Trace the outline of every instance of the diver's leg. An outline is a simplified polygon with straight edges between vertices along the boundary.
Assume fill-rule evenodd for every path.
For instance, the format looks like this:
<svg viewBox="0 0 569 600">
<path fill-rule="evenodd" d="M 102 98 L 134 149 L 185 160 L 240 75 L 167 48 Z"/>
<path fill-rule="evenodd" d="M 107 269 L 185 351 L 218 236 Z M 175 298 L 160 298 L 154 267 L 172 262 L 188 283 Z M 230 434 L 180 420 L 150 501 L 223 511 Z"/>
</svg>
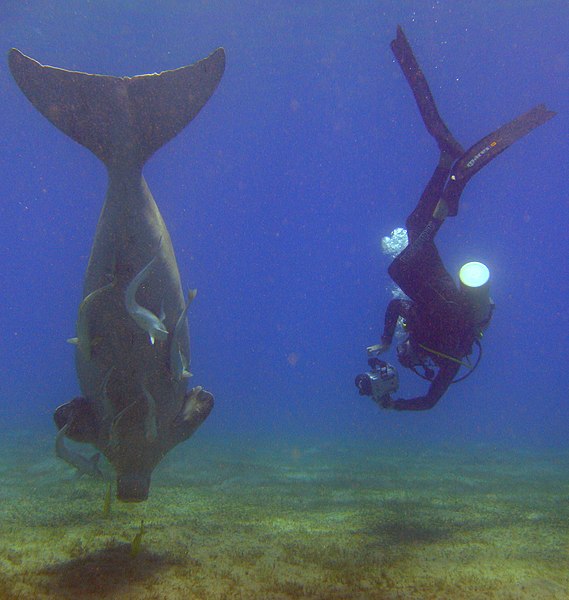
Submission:
<svg viewBox="0 0 569 600">
<path fill-rule="evenodd" d="M 411 245 L 394 259 L 388 269 L 388 273 L 393 280 L 403 291 L 406 295 L 414 301 L 435 306 L 440 303 L 441 298 L 438 290 L 442 286 L 454 285 L 452 279 L 446 270 L 433 240 L 443 221 L 432 218 L 425 228 Z"/>
<path fill-rule="evenodd" d="M 537 127 L 545 123 L 557 113 L 547 110 L 544 105 L 538 105 L 526 113 L 516 118 L 480 140 L 468 149 L 455 163 L 450 174 L 449 180 L 442 195 L 442 200 L 448 206 L 448 215 L 453 216 L 457 214 L 459 197 L 467 183 L 473 176 L 512 144 L 526 135 Z"/>
<path fill-rule="evenodd" d="M 425 125 L 428 131 L 435 139 L 441 151 L 447 153 L 456 160 L 464 151 L 462 147 L 454 137 L 440 116 L 425 76 L 418 64 L 411 47 L 401 27 L 398 25 L 396 39 L 391 42 L 391 48 L 411 88 Z"/>
<path fill-rule="evenodd" d="M 406 224 L 408 230 L 409 244 L 393 261 L 388 269 L 389 274 L 393 280 L 412 300 L 426 302 L 437 302 L 437 289 L 440 284 L 448 285 L 448 280 L 452 281 L 443 264 L 435 244 L 434 240 L 446 216 L 445 205 L 441 200 L 441 196 L 453 164 L 453 159 L 448 153 L 441 152 L 438 164 L 415 209 L 407 219 Z"/>
<path fill-rule="evenodd" d="M 409 244 L 413 244 L 432 218 L 436 208 L 443 193 L 444 188 L 449 176 L 453 162 L 453 158 L 447 152 L 441 152 L 437 166 L 422 194 L 416 207 L 406 220 L 406 224 L 409 240 Z M 446 215 L 442 215 L 441 224 Z"/>
</svg>

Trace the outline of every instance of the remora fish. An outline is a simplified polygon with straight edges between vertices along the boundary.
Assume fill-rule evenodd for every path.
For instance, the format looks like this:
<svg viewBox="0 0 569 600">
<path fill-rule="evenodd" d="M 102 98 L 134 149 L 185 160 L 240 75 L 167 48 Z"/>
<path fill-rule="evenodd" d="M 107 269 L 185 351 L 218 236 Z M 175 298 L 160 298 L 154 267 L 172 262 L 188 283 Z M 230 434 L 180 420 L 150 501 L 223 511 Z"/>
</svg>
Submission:
<svg viewBox="0 0 569 600">
<path fill-rule="evenodd" d="M 78 349 L 82 352 L 87 360 L 90 360 L 91 354 L 91 347 L 92 343 L 89 334 L 89 330 L 87 314 L 88 309 L 98 297 L 113 286 L 115 282 L 112 282 L 90 293 L 80 304 L 79 308 L 76 328 L 77 330 L 77 337 L 70 338 L 67 340 L 69 343 L 77 345 Z"/>
<path fill-rule="evenodd" d="M 197 289 L 191 289 L 188 293 L 188 297 L 186 305 L 179 317 L 171 340 L 170 353 L 170 368 L 172 376 L 179 382 L 182 378 L 187 378 L 191 376 L 189 369 L 190 365 L 190 357 L 185 355 L 182 347 L 185 335 L 187 335 L 187 313 L 190 306 L 197 294 Z"/>
<path fill-rule="evenodd" d="M 125 303 L 127 311 L 136 324 L 144 331 L 148 333 L 151 343 L 154 344 L 156 339 L 163 341 L 167 339 L 168 333 L 164 326 L 163 319 L 165 318 L 165 314 L 158 317 L 151 311 L 140 305 L 136 302 L 136 293 L 143 282 L 148 278 L 151 269 L 158 258 L 157 254 L 134 278 L 127 287 L 125 294 Z"/>
<path fill-rule="evenodd" d="M 69 421 L 60 429 L 56 436 L 55 447 L 56 456 L 76 468 L 80 475 L 87 475 L 99 479 L 103 479 L 103 475 L 98 465 L 100 455 L 98 452 L 89 459 L 76 452 L 71 450 L 65 446 L 64 440 L 65 434 L 70 425 Z"/>
<path fill-rule="evenodd" d="M 186 308 L 176 261 L 167 229 L 142 174 L 142 168 L 152 154 L 181 131 L 198 113 L 216 89 L 224 71 L 225 51 L 220 47 L 208 57 L 192 65 L 161 73 L 131 77 L 116 77 L 75 72 L 42 65 L 13 48 L 9 54 L 10 71 L 20 88 L 34 106 L 59 129 L 94 153 L 107 167 L 109 181 L 105 203 L 99 220 L 84 283 L 83 297 L 105 288 L 104 301 L 92 303 L 83 314 L 90 339 L 98 340 L 88 353 L 76 351 L 76 367 L 83 397 L 58 407 L 53 418 L 60 430 L 73 418 L 71 426 L 61 434 L 77 441 L 92 443 L 105 455 L 117 472 L 117 498 L 126 501 L 141 501 L 147 498 L 153 469 L 171 448 L 191 435 L 212 410 L 213 396 L 204 390 L 187 395 L 187 379 L 171 377 L 170 343 L 151 345 L 147 331 L 133 325 L 125 303 L 125 292 L 133 280 L 153 259 L 159 246 L 160 255 L 137 292 L 138 303 L 162 319 L 165 331 L 173 332 L 180 316 Z M 148 399 L 144 392 L 143 383 L 151 390 L 155 408 L 156 435 L 148 435 Z M 189 357 L 189 332 L 177 330 L 176 345 Z M 109 272 L 114 274 L 114 285 L 107 289 Z M 112 381 L 104 381 L 112 369 Z"/>
</svg>

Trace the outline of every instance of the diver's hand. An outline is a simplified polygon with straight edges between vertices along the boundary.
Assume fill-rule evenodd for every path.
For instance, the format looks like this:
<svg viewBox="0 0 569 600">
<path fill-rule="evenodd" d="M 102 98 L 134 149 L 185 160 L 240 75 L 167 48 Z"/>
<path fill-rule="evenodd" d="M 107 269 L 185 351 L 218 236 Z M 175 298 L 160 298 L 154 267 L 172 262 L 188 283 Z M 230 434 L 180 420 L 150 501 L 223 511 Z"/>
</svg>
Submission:
<svg viewBox="0 0 569 600">
<path fill-rule="evenodd" d="M 386 395 L 382 396 L 378 402 L 379 406 L 383 409 L 389 410 L 394 408 L 394 402 L 390 395 L 391 394 L 384 394 Z"/>
<path fill-rule="evenodd" d="M 382 342 L 382 343 L 375 345 L 373 345 L 366 348 L 368 356 L 377 355 L 384 353 L 388 351 L 390 347 L 390 343 Z"/>
</svg>

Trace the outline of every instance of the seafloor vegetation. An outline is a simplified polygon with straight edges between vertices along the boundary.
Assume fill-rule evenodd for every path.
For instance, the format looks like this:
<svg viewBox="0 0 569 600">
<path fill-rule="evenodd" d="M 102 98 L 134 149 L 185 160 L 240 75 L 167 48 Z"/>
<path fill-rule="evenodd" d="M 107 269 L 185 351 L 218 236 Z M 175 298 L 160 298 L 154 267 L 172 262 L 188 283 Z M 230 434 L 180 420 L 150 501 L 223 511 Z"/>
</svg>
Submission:
<svg viewBox="0 0 569 600">
<path fill-rule="evenodd" d="M 217 445 L 199 438 L 176 451 L 156 471 L 148 503 L 130 506 L 113 502 L 110 515 L 103 515 L 105 484 L 71 477 L 69 468 L 52 457 L 51 439 L 31 441 L 31 436 L 4 441 L 0 466 L 0 596 L 1 600 L 104 598 L 137 600 L 260 598 L 369 599 L 538 600 L 569 599 L 569 454 L 489 447 L 400 449 L 320 443 L 255 444 L 241 440 Z M 131 545 L 143 520 L 146 528 L 139 553 L 133 556 Z"/>
</svg>

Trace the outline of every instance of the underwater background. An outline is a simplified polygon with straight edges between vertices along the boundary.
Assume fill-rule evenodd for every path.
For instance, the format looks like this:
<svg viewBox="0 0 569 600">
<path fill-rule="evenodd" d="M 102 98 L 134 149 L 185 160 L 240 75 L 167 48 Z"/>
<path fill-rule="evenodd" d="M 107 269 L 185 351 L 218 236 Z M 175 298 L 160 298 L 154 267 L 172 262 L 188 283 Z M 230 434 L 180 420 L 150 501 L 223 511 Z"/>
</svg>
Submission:
<svg viewBox="0 0 569 600">
<path fill-rule="evenodd" d="M 144 173 L 170 232 L 184 287 L 199 289 L 190 311 L 193 385 L 204 385 L 216 396 L 214 411 L 193 438 L 170 453 L 155 470 L 149 501 L 135 506 L 115 504 L 104 514 L 104 484 L 74 477 L 71 468 L 55 458 L 53 410 L 79 393 L 71 345 L 85 270 L 107 184 L 105 168 L 91 153 L 62 134 L 30 105 L 11 78 L 6 60 L 0 61 L 0 269 L 2 297 L 0 316 L 0 598 L 569 598 L 569 311 L 569 168 L 569 5 L 565 0 L 476 2 L 334 1 L 1 1 L 0 40 L 5 52 L 14 46 L 46 65 L 119 76 L 158 72 L 193 63 L 223 45 L 228 61 L 220 86 L 195 120 L 147 162 Z M 542 101 L 559 115 L 510 148 L 467 185 L 457 218 L 449 219 L 437 237 L 438 248 L 452 275 L 469 259 L 489 265 L 496 312 L 483 340 L 483 361 L 468 380 L 452 387 L 433 410 L 414 414 L 382 410 L 355 390 L 354 376 L 367 369 L 366 346 L 378 343 L 383 313 L 392 291 L 380 239 L 405 222 L 437 162 L 437 145 L 426 132 L 411 93 L 388 45 L 401 23 L 427 77 L 444 121 L 465 147 Z M 424 382 L 402 372 L 399 395 L 409 397 L 424 389 Z M 140 552 L 131 549 L 143 519 L 145 531 Z"/>
</svg>

